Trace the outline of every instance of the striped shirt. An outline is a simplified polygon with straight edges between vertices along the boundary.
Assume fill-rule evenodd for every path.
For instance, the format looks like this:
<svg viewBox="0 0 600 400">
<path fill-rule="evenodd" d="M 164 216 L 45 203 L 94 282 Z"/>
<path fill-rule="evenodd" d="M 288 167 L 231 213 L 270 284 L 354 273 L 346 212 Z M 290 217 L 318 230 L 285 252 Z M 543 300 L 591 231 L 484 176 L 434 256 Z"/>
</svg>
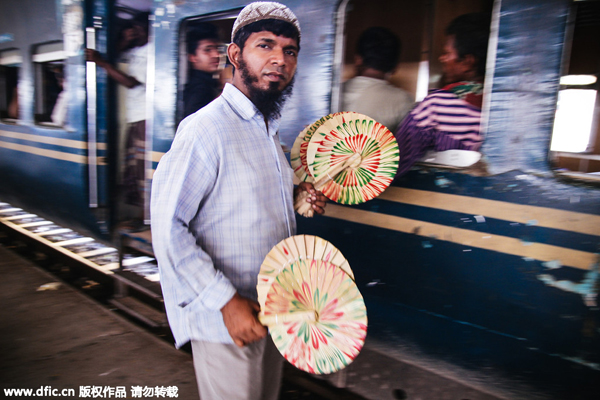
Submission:
<svg viewBox="0 0 600 400">
<path fill-rule="evenodd" d="M 280 120 L 270 120 L 267 128 L 263 117 L 250 100 L 235 87 L 227 84 L 222 95 L 205 107 L 183 120 L 179 127 L 171 148 L 161 160 L 153 178 L 151 202 L 151 224 L 154 251 L 159 265 L 161 283 L 168 319 L 178 347 L 193 339 L 223 343 L 233 343 L 224 323 L 220 310 L 232 297 L 236 291 L 243 296 L 256 300 L 257 275 L 264 258 L 274 245 L 295 233 L 296 225 L 293 207 L 293 172 L 282 151 L 277 132 Z"/>
<path fill-rule="evenodd" d="M 417 106 L 410 112 L 401 125 L 395 135 L 398 142 L 400 153 L 400 161 L 397 176 L 403 175 L 429 150 L 443 151 L 451 149 L 478 150 L 481 145 L 483 138 L 480 131 L 481 109 L 465 101 L 449 90 L 441 89 L 432 92 Z"/>
</svg>

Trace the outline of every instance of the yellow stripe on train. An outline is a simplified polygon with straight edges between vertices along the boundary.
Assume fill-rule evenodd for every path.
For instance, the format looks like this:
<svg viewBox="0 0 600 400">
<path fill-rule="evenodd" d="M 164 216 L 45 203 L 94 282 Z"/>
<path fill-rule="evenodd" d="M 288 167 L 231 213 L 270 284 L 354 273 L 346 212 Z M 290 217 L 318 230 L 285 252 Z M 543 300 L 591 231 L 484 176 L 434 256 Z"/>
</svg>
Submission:
<svg viewBox="0 0 600 400">
<path fill-rule="evenodd" d="M 596 215 L 536 206 L 524 205 L 514 203 L 484 199 L 473 197 L 394 187 L 390 187 L 377 198 L 385 200 L 467 214 L 476 215 L 526 224 L 535 221 L 535 226 L 558 229 L 579 233 L 600 236 L 600 216 Z"/>
<path fill-rule="evenodd" d="M 0 141 L 0 147 L 8 149 L 27 153 L 45 157 L 50 158 L 83 164 L 87 164 L 87 156 L 45 149 L 40 148 L 32 146 L 23 145 L 14 143 L 4 142 Z M 98 164 L 102 165 L 99 159 Z"/>
<path fill-rule="evenodd" d="M 8 131 L 0 130 L 0 136 L 10 138 L 54 145 L 58 146 L 74 148 L 79 149 L 87 149 L 88 144 L 84 141 L 46 136 L 40 135 L 28 134 L 17 132 Z M 99 142 L 97 145 L 98 150 L 106 150 L 106 143 Z"/>
<path fill-rule="evenodd" d="M 0 148 L 4 148 L 50 158 L 83 164 L 88 164 L 87 156 L 40 148 L 35 146 L 19 144 L 10 142 L 0 141 Z M 13 132 L 0 131 L 0 136 L 14 138 L 48 144 L 84 150 L 87 150 L 87 143 L 80 141 L 35 135 L 25 134 L 17 134 Z M 158 162 L 165 153 L 159 152 L 151 152 L 151 161 Z M 106 165 L 105 157 L 98 157 L 98 165 Z M 106 143 L 97 143 L 98 150 L 106 150 Z"/>
<path fill-rule="evenodd" d="M 526 257 L 542 261 L 558 261 L 563 265 L 585 270 L 589 270 L 598 260 L 598 254 L 538 243 L 525 243 L 519 239 L 453 227 L 395 216 L 351 208 L 329 203 L 326 210 L 325 217 L 339 219 L 376 227 L 412 234 L 426 238 L 433 238 L 469 247 L 489 250 L 522 257 Z"/>
</svg>

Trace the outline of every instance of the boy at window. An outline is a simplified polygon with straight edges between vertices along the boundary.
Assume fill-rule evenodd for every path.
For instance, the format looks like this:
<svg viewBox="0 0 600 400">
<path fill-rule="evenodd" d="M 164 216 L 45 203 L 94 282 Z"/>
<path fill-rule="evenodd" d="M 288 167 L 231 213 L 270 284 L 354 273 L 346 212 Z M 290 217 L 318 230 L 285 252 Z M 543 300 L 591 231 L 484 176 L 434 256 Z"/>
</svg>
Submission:
<svg viewBox="0 0 600 400">
<path fill-rule="evenodd" d="M 185 86 L 183 98 L 184 106 L 184 118 L 208 104 L 218 96 L 220 83 L 212 76 L 219 71 L 220 59 L 219 45 L 217 27 L 207 23 L 202 23 L 188 33 L 187 42 L 187 49 L 188 57 L 191 67 L 188 81 Z"/>
</svg>

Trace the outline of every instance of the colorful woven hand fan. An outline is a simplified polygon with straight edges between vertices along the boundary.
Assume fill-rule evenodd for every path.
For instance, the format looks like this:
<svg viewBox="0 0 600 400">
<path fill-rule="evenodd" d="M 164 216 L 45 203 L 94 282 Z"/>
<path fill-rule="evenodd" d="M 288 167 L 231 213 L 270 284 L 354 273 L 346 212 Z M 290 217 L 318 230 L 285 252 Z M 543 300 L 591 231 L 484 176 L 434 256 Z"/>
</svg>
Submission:
<svg viewBox="0 0 600 400">
<path fill-rule="evenodd" d="M 278 274 L 270 288 L 261 315 L 261 322 L 269 324 L 269 331 L 274 343 L 285 358 L 296 367 L 310 373 L 319 374 L 328 374 L 344 368 L 354 360 L 364 345 L 367 327 L 366 308 L 362 297 L 354 281 L 339 267 L 326 261 L 306 259 L 293 262 Z"/>
<path fill-rule="evenodd" d="M 307 165 L 316 182 L 328 176 L 329 171 L 341 164 L 355 154 L 360 154 L 360 161 L 342 171 L 335 177 L 331 176 L 332 181 L 323 187 L 322 191 L 331 200 L 344 204 L 357 204 L 368 201 L 378 195 L 389 186 L 396 173 L 399 160 L 399 152 L 397 143 L 393 135 L 386 127 L 365 115 L 350 112 L 336 115 L 321 125 L 312 137 L 307 148 Z"/>
<path fill-rule="evenodd" d="M 339 250 L 330 243 L 316 236 L 298 235 L 286 239 L 277 244 L 266 257 L 259 274 L 257 288 L 261 311 L 259 318 L 263 325 L 267 325 L 274 342 L 284 357 L 295 366 L 305 371 L 318 374 L 335 372 L 352 362 L 363 346 L 367 327 L 366 307 L 359 291 L 354 282 L 352 271 L 348 263 Z"/>
<path fill-rule="evenodd" d="M 399 152 L 397 143 L 393 135 L 386 127 L 365 115 L 352 112 L 342 112 L 327 116 L 310 126 L 302 137 L 297 139 L 300 154 L 295 163 L 302 162 L 302 167 L 294 168 L 307 170 L 316 188 L 322 191 L 329 199 L 344 204 L 358 204 L 374 198 L 387 188 L 395 176 L 399 160 Z M 307 194 L 296 199 L 295 207 L 300 214 L 312 217 L 311 205 L 305 201 Z M 301 154 L 306 147 L 306 158 Z M 311 181 L 308 177 L 304 177 L 304 181 Z"/>
<path fill-rule="evenodd" d="M 297 235 L 285 239 L 272 248 L 265 258 L 259 272 L 257 288 L 259 305 L 264 308 L 267 295 L 272 283 L 280 272 L 291 263 L 307 259 L 327 261 L 339 267 L 354 280 L 354 275 L 347 261 L 339 250 L 329 242 L 319 237 L 310 235 Z"/>
</svg>

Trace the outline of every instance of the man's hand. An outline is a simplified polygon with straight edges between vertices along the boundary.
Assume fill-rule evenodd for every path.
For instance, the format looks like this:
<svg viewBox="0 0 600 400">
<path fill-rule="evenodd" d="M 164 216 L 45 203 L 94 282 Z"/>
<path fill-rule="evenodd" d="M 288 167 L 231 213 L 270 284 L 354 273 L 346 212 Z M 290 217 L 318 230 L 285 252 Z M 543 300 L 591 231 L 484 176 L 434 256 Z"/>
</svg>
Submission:
<svg viewBox="0 0 600 400">
<path fill-rule="evenodd" d="M 132 88 L 137 86 L 141 84 L 138 80 L 133 77 L 126 74 L 112 66 L 111 64 L 102 58 L 101 54 L 97 51 L 92 49 L 86 48 L 85 50 L 86 60 L 96 63 L 96 65 L 106 70 L 109 76 L 120 84 L 128 88 Z"/>
<path fill-rule="evenodd" d="M 101 64 L 105 61 L 104 60 L 98 51 L 91 49 L 85 48 L 86 61 L 90 61 L 95 63 L 97 64 Z"/>
<path fill-rule="evenodd" d="M 309 203 L 311 203 L 312 209 L 318 214 L 322 214 L 325 212 L 325 208 L 327 200 L 327 197 L 320 191 L 316 191 L 312 183 L 305 182 L 301 182 L 297 187 L 294 192 L 295 197 L 302 192 L 307 192 L 309 195 L 306 200 Z"/>
<path fill-rule="evenodd" d="M 240 347 L 262 339 L 267 335 L 267 330 L 259 321 L 257 315 L 260 310 L 260 305 L 252 300 L 243 297 L 236 293 L 232 299 L 221 309 L 225 325 L 235 344 Z"/>
</svg>

